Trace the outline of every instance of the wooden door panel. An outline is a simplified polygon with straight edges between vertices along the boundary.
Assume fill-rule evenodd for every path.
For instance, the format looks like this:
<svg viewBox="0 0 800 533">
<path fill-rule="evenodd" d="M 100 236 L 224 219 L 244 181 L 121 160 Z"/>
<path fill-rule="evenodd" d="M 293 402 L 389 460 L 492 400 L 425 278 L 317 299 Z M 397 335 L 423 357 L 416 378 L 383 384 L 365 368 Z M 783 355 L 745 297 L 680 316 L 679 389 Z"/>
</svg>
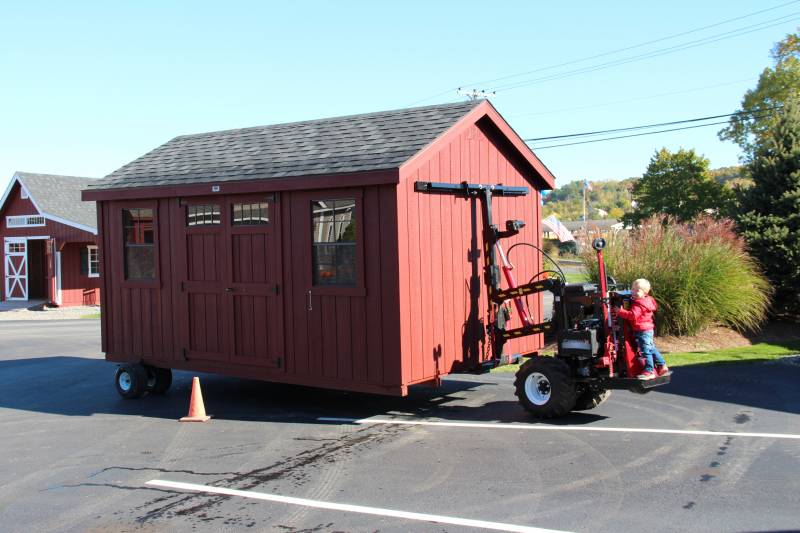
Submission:
<svg viewBox="0 0 800 533">
<path fill-rule="evenodd" d="M 230 275 L 227 266 L 227 244 L 223 203 L 220 199 L 209 199 L 197 198 L 178 206 L 179 212 L 175 219 L 182 222 L 183 257 L 179 277 L 183 299 L 184 313 L 183 317 L 184 357 L 189 360 L 193 359 L 223 362 L 230 360 L 230 289 L 228 281 Z M 188 210 L 200 206 L 216 206 L 217 217 L 207 220 L 207 224 L 188 225 Z"/>
<path fill-rule="evenodd" d="M 266 204 L 268 216 L 257 224 L 232 224 L 229 229 L 233 341 L 233 360 L 242 364 L 283 369 L 283 313 L 280 294 L 280 222 L 279 205 L 273 196 L 248 196 L 230 197 L 228 211 L 234 213 L 238 211 L 238 206 Z"/>
</svg>

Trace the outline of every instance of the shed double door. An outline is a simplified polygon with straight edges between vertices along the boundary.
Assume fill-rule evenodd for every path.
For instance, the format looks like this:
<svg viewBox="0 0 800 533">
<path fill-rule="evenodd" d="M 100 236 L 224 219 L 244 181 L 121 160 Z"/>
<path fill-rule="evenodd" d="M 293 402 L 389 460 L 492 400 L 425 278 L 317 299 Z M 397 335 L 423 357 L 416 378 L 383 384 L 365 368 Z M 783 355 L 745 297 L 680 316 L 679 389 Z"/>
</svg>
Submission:
<svg viewBox="0 0 800 533">
<path fill-rule="evenodd" d="M 178 276 L 184 311 L 180 317 L 183 335 L 183 357 L 188 360 L 238 364 L 279 369 L 283 367 L 283 315 L 280 302 L 280 216 L 274 195 L 240 196 L 183 199 L 178 206 L 181 234 L 178 242 L 182 249 Z"/>
</svg>

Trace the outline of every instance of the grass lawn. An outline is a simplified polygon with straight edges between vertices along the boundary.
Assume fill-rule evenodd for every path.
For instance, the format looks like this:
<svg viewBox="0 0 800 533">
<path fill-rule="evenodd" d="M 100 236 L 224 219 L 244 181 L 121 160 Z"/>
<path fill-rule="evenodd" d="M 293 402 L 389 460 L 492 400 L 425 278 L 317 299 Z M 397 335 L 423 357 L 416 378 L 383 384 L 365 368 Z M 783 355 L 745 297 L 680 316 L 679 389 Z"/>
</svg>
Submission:
<svg viewBox="0 0 800 533">
<path fill-rule="evenodd" d="M 777 343 L 759 343 L 748 346 L 707 351 L 664 353 L 664 357 L 669 367 L 674 367 L 704 364 L 739 363 L 752 362 L 760 362 L 772 360 L 787 356 L 800 354 L 800 340 L 788 340 Z M 490 370 L 494 373 L 516 372 L 520 365 L 507 365 Z"/>
<path fill-rule="evenodd" d="M 670 367 L 674 367 L 699 364 L 720 363 L 753 362 L 772 360 L 791 355 L 800 354 L 800 341 L 787 340 L 780 343 L 759 343 L 748 346 L 714 350 L 706 352 L 701 351 L 665 354 L 665 359 Z"/>
<path fill-rule="evenodd" d="M 102 316 L 100 312 L 95 312 L 97 313 L 86 314 L 79 317 L 81 319 L 98 319 Z"/>
</svg>

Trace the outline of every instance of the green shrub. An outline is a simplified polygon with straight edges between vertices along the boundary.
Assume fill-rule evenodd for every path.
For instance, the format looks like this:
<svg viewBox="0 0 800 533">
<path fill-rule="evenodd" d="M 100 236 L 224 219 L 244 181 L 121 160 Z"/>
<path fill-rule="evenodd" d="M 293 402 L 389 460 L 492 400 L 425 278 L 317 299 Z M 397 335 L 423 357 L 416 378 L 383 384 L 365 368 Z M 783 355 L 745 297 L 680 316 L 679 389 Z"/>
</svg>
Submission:
<svg viewBox="0 0 800 533">
<path fill-rule="evenodd" d="M 618 282 L 628 285 L 638 278 L 647 278 L 652 284 L 651 294 L 659 304 L 659 312 L 655 315 L 658 334 L 692 335 L 711 324 L 721 324 L 741 330 L 756 330 L 766 316 L 771 292 L 771 287 L 753 259 L 746 253 L 743 241 L 734 233 L 732 221 L 716 221 L 709 217 L 702 217 L 690 224 L 679 224 L 672 220 L 655 217 L 645 221 L 639 228 L 630 232 L 620 232 L 610 238 L 604 253 L 607 273 L 615 277 Z M 594 283 L 598 281 L 596 254 L 590 247 L 580 255 Z"/>
</svg>

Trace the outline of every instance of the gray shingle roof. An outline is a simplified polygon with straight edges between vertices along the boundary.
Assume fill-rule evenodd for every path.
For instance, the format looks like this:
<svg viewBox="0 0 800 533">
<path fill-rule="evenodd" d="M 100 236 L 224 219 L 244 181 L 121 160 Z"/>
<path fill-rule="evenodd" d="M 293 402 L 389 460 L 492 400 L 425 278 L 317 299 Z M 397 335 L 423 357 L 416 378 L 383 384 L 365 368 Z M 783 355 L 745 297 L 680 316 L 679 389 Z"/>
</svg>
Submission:
<svg viewBox="0 0 800 533">
<path fill-rule="evenodd" d="M 90 189 L 108 189 L 291 177 L 392 169 L 397 168 L 441 134 L 482 101 L 472 101 L 274 125 L 181 136 L 175 138 L 92 184 Z"/>
<path fill-rule="evenodd" d="M 76 223 L 96 229 L 97 225 L 96 206 L 94 201 L 81 201 L 81 190 L 86 188 L 98 180 L 90 178 L 21 172 L 16 172 L 15 176 L 23 185 L 38 207 L 43 213 L 55 216 Z"/>
</svg>

